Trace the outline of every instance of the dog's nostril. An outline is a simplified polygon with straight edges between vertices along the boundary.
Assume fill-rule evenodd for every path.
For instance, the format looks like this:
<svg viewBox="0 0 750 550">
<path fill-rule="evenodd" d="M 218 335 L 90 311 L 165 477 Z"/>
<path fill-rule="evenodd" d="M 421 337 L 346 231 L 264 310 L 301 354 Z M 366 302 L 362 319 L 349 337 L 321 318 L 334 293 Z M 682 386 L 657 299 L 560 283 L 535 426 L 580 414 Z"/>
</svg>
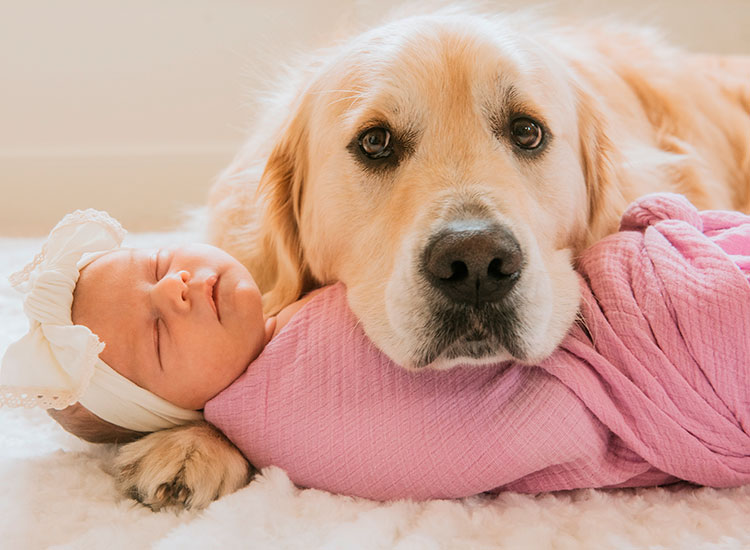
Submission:
<svg viewBox="0 0 750 550">
<path fill-rule="evenodd" d="M 501 225 L 479 220 L 460 220 L 448 225 L 435 235 L 426 248 L 422 261 L 424 272 L 434 288 L 440 291 L 453 302 L 476 305 L 482 303 L 497 302 L 503 299 L 520 279 L 523 261 L 523 254 L 517 240 L 508 229 Z"/>
<path fill-rule="evenodd" d="M 444 280 L 459 282 L 463 280 L 467 277 L 469 273 L 466 264 L 462 261 L 453 261 L 451 264 L 451 275 Z"/>
<path fill-rule="evenodd" d="M 487 273 L 491 278 L 500 279 L 506 275 L 502 271 L 502 261 L 498 258 L 494 258 L 490 263 L 488 267 Z"/>
<path fill-rule="evenodd" d="M 492 259 L 488 266 L 487 273 L 488 276 L 493 279 L 505 279 L 517 275 L 520 268 L 521 257 L 520 254 L 509 254 L 507 258 L 503 259 L 497 258 Z"/>
</svg>

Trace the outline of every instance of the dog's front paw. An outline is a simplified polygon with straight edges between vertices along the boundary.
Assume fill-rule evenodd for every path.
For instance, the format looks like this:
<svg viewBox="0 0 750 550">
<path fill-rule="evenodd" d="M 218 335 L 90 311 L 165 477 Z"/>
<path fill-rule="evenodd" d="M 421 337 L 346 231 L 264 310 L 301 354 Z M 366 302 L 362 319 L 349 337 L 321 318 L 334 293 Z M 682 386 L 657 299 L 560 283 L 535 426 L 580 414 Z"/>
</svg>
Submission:
<svg viewBox="0 0 750 550">
<path fill-rule="evenodd" d="M 252 471 L 249 464 L 237 449 L 217 430 L 205 422 L 200 422 L 154 433 L 121 447 L 114 463 L 116 482 L 119 491 L 156 511 L 165 507 L 173 507 L 189 509 L 201 509 L 217 498 L 241 488 L 248 483 Z"/>
</svg>

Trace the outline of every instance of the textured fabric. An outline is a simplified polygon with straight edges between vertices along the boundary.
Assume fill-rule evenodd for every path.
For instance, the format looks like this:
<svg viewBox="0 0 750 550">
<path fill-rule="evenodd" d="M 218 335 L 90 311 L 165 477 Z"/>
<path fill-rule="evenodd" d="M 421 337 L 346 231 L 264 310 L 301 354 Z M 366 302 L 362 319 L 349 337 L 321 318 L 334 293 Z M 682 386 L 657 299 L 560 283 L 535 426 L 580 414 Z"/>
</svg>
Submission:
<svg viewBox="0 0 750 550">
<path fill-rule="evenodd" d="M 656 485 L 680 479 L 721 487 L 750 483 L 750 399 L 748 394 L 750 294 L 750 218 L 732 212 L 697 212 L 685 199 L 674 195 L 656 195 L 635 203 L 623 217 L 622 230 L 586 251 L 581 261 L 582 323 L 575 325 L 557 351 L 537 368 L 508 363 L 482 367 L 460 367 L 447 371 L 407 372 L 392 363 L 369 342 L 346 305 L 345 288 L 339 284 L 320 294 L 298 313 L 241 377 L 206 406 L 205 417 L 226 433 L 255 466 L 280 465 L 298 485 L 378 499 L 460 497 L 492 490 L 534 492 L 586 487 Z"/>
<path fill-rule="evenodd" d="M 36 407 L 61 409 L 78 402 L 104 420 L 129 429 L 147 432 L 176 426 L 202 417 L 200 412 L 180 408 L 138 386 L 109 367 L 99 356 L 105 346 L 87 327 L 73 324 L 71 317 L 73 295 L 81 269 L 100 256 L 120 247 L 126 230 L 105 212 L 88 209 L 76 211 L 64 217 L 52 230 L 40 253 L 23 269 L 10 277 L 10 282 L 23 296 L 24 311 L 29 319 L 29 332 L 10 345 L 3 357 L 0 372 L 0 407 Z"/>
</svg>

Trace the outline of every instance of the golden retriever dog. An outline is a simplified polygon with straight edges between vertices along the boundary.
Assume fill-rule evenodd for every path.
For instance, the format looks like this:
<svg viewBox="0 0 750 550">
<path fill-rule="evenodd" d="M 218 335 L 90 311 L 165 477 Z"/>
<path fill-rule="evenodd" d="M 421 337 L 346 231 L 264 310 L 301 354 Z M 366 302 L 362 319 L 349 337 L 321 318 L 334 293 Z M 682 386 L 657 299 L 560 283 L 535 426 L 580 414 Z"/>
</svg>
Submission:
<svg viewBox="0 0 750 550">
<path fill-rule="evenodd" d="M 510 359 L 532 364 L 550 354 L 576 319 L 579 297 L 574 265 L 577 252 L 617 228 L 626 204 L 643 194 L 660 190 L 682 193 L 701 209 L 750 209 L 750 60 L 688 54 L 665 45 L 651 33 L 593 23 L 562 26 L 527 15 L 476 15 L 453 9 L 436 13 L 400 19 L 374 29 L 324 53 L 298 71 L 289 92 L 274 99 L 243 150 L 216 183 L 209 200 L 210 239 L 240 259 L 258 279 L 270 315 L 314 287 L 340 280 L 345 283 L 351 308 L 376 346 L 405 368 L 448 368 L 459 363 L 487 364 Z M 176 503 L 202 507 L 219 492 L 213 487 L 188 486 L 168 472 L 186 470 L 186 449 L 200 440 L 188 427 L 179 432 L 183 445 L 160 445 L 161 433 L 130 445 L 120 462 L 122 487 L 152 506 Z M 237 470 L 221 480 L 229 490 L 245 482 L 244 473 Z M 211 468 L 217 470 L 233 461 L 212 450 Z"/>
</svg>

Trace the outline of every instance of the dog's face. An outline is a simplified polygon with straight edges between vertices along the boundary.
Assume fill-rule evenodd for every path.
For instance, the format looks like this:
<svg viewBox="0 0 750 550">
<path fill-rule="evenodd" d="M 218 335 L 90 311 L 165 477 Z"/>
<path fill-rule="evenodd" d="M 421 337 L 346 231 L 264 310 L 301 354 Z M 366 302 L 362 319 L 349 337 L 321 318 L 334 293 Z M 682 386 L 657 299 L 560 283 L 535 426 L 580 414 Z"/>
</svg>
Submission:
<svg viewBox="0 0 750 550">
<path fill-rule="evenodd" d="M 582 143 L 595 143 L 594 117 L 582 114 L 582 97 L 569 68 L 551 45 L 538 43 L 532 29 L 479 18 L 434 16 L 404 20 L 368 33 L 320 69 L 302 96 L 268 162 L 260 187 L 269 197 L 264 243 L 287 251 L 274 270 L 277 285 L 304 272 L 320 283 L 341 280 L 346 284 L 351 307 L 373 342 L 396 362 L 410 368 L 444 368 L 459 363 L 487 363 L 513 358 L 526 362 L 537 361 L 553 351 L 574 320 L 579 302 L 578 280 L 571 266 L 572 252 L 587 239 L 595 193 L 591 181 L 598 162 Z"/>
</svg>

